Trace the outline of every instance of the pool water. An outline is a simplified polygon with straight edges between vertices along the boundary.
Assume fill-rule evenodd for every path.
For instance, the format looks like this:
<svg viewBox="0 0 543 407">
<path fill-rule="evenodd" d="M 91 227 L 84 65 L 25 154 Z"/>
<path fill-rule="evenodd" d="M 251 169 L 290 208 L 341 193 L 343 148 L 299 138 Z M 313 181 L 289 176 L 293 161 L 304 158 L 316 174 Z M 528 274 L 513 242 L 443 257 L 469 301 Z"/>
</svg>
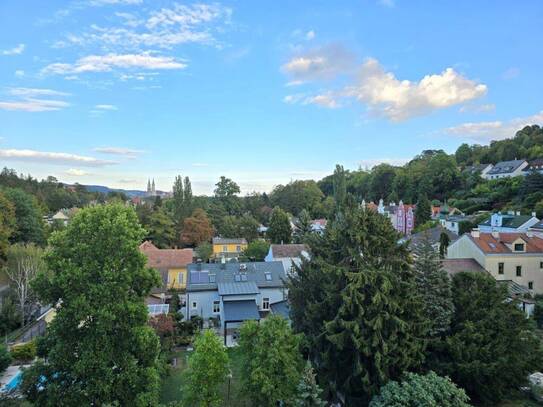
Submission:
<svg viewBox="0 0 543 407">
<path fill-rule="evenodd" d="M 12 377 L 10 381 L 6 384 L 2 390 L 2 391 L 7 392 L 13 391 L 14 390 L 18 388 L 21 382 L 22 377 L 22 373 L 20 370 L 16 375 Z"/>
</svg>

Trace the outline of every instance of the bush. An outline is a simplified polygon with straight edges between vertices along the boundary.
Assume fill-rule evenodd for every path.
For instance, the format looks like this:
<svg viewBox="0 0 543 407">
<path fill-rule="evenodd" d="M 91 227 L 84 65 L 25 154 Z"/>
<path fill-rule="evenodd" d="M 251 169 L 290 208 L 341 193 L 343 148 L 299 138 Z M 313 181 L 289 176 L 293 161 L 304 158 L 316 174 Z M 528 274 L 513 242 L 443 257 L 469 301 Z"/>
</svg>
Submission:
<svg viewBox="0 0 543 407">
<path fill-rule="evenodd" d="M 5 346 L 0 346 L 0 373 L 1 373 L 8 368 L 7 367 L 11 364 L 12 359 L 10 354 L 6 348 Z"/>
<path fill-rule="evenodd" d="M 17 361 L 24 361 L 22 362 L 32 361 L 36 356 L 37 350 L 36 343 L 33 341 L 22 344 L 13 346 L 10 351 L 12 358 Z"/>
<path fill-rule="evenodd" d="M 468 407 L 469 398 L 463 390 L 455 385 L 448 377 L 441 377 L 433 372 L 430 372 L 424 376 L 412 373 L 408 373 L 402 382 L 391 381 L 381 388 L 380 394 L 374 397 L 369 406 L 372 407 L 405 406 L 432 407 Z"/>
</svg>

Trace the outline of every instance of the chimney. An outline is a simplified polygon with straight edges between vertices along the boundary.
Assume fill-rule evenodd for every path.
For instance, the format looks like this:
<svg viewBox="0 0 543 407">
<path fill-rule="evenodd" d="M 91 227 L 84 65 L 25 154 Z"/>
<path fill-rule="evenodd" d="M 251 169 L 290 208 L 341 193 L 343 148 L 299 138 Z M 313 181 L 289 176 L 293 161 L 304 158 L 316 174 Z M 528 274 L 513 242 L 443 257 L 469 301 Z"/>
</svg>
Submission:
<svg viewBox="0 0 543 407">
<path fill-rule="evenodd" d="M 473 229 L 471 232 L 471 236 L 474 238 L 479 238 L 480 236 L 480 231 L 477 229 Z"/>
<path fill-rule="evenodd" d="M 530 231 L 530 230 L 526 232 L 526 236 L 529 238 L 535 237 L 534 236 L 533 231 Z"/>
<path fill-rule="evenodd" d="M 532 217 L 536 217 L 536 212 L 532 212 L 531 215 Z"/>
<path fill-rule="evenodd" d="M 501 234 L 497 231 L 493 230 L 492 232 L 492 236 L 496 239 L 499 239 L 500 235 Z"/>
<path fill-rule="evenodd" d="M 221 258 L 221 264 L 220 268 L 223 270 L 227 269 L 226 268 L 226 260 L 224 256 L 222 257 Z"/>
</svg>

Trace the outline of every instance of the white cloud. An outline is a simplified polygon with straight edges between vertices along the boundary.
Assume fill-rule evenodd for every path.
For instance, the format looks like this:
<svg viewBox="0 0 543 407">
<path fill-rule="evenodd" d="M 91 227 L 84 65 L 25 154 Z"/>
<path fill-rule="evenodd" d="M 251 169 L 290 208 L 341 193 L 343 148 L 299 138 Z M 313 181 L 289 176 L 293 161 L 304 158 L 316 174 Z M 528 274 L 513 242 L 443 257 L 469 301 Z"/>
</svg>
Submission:
<svg viewBox="0 0 543 407">
<path fill-rule="evenodd" d="M 307 32 L 305 36 L 306 40 L 310 40 L 314 39 L 316 35 L 314 31 L 312 30 L 311 30 Z"/>
<path fill-rule="evenodd" d="M 70 106 L 70 104 L 62 100 L 51 99 L 70 95 L 68 93 L 57 91 L 51 89 L 33 88 L 8 88 L 8 94 L 17 98 L 16 100 L 0 101 L 0 109 L 6 110 L 17 111 L 38 112 L 59 110 L 66 107 Z"/>
<path fill-rule="evenodd" d="M 323 107 L 330 108 L 336 108 L 340 107 L 339 103 L 337 101 L 332 95 L 328 94 L 319 94 L 321 95 L 317 95 L 306 98 L 303 103 L 306 104 L 315 104 Z"/>
<path fill-rule="evenodd" d="M 345 88 L 344 93 L 346 97 L 353 97 L 370 108 L 370 110 L 379 115 L 383 115 L 393 121 L 400 121 L 425 114 L 437 109 L 448 107 L 470 101 L 486 94 L 487 88 L 485 84 L 480 84 L 461 75 L 452 68 L 447 68 L 440 74 L 427 75 L 417 82 L 406 80 L 400 80 L 391 72 L 386 72 L 377 60 L 371 58 L 366 60 L 360 69 L 355 84 Z"/>
<path fill-rule="evenodd" d="M 132 158 L 134 158 L 139 155 L 145 152 L 146 151 L 135 149 L 133 149 L 121 147 L 100 147 L 92 149 L 96 152 L 113 155 L 126 156 Z"/>
<path fill-rule="evenodd" d="M 15 76 L 19 77 L 23 77 L 25 74 L 24 70 L 16 70 L 14 74 L 15 74 Z"/>
<path fill-rule="evenodd" d="M 346 73 L 353 70 L 354 64 L 354 57 L 342 47 L 336 44 L 330 44 L 293 57 L 281 67 L 282 72 L 292 77 L 294 81 L 306 81 L 328 79 L 334 79 L 338 74 Z"/>
<path fill-rule="evenodd" d="M 117 163 L 113 161 L 97 159 L 93 157 L 83 156 L 68 153 L 56 152 L 45 152 L 26 149 L 0 149 L 0 158 L 7 160 L 37 162 L 52 164 L 64 165 L 77 164 L 81 166 L 97 167 L 115 164 Z"/>
<path fill-rule="evenodd" d="M 498 140 L 513 137 L 517 131 L 528 125 L 536 124 L 543 125 L 543 111 L 527 117 L 515 118 L 505 122 L 501 121 L 471 122 L 461 124 L 457 126 L 446 128 L 444 132 L 450 135 L 478 142 L 489 142 L 493 140 Z"/>
<path fill-rule="evenodd" d="M 108 104 L 97 104 L 99 105 L 95 105 L 95 109 L 103 110 L 107 110 L 114 111 L 118 110 L 117 106 Z"/>
<path fill-rule="evenodd" d="M 464 113 L 484 113 L 493 112 L 496 108 L 495 104 L 487 104 L 475 105 L 467 104 L 469 105 L 462 106 L 459 110 L 459 112 Z"/>
<path fill-rule="evenodd" d="M 66 171 L 65 172 L 66 175 L 73 176 L 83 176 L 90 175 L 90 173 L 82 170 L 78 169 L 71 168 Z"/>
<path fill-rule="evenodd" d="M 183 69 L 188 65 L 172 57 L 160 56 L 154 56 L 147 53 L 140 54 L 121 54 L 91 55 L 78 59 L 74 64 L 64 63 L 54 63 L 47 66 L 41 72 L 45 74 L 74 74 L 90 72 L 106 72 L 111 71 L 116 68 L 125 69 L 136 69 L 162 70 Z"/>
<path fill-rule="evenodd" d="M 382 6 L 390 8 L 394 8 L 395 6 L 395 1 L 393 0 L 378 0 L 378 2 L 377 3 Z"/>
<path fill-rule="evenodd" d="M 305 94 L 301 93 L 296 94 L 287 95 L 283 98 L 283 102 L 289 104 L 294 104 L 300 102 L 305 96 Z"/>
<path fill-rule="evenodd" d="M 379 158 L 375 159 L 363 159 L 359 161 L 359 166 L 362 168 L 366 168 L 370 169 L 380 164 L 388 164 L 394 166 L 401 166 L 410 161 L 412 159 L 406 158 Z"/>
<path fill-rule="evenodd" d="M 21 43 L 22 44 L 19 44 L 13 48 L 5 50 L 4 50 L 0 53 L 3 55 L 17 55 L 21 54 L 24 50 L 25 48 L 25 44 Z"/>
</svg>

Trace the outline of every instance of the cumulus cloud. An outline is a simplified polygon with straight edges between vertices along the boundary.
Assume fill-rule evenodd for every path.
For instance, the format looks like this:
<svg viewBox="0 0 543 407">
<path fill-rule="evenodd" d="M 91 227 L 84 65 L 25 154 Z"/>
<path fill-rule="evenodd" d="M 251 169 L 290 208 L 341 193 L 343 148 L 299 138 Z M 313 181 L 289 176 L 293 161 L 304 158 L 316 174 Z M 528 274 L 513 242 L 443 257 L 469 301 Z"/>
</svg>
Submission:
<svg viewBox="0 0 543 407">
<path fill-rule="evenodd" d="M 360 69 L 355 84 L 345 88 L 345 95 L 354 98 L 367 105 L 373 112 L 385 116 L 393 121 L 400 121 L 425 114 L 437 109 L 448 107 L 470 101 L 486 94 L 487 88 L 485 84 L 480 84 L 461 75 L 452 68 L 447 68 L 439 74 L 426 75 L 419 81 L 400 80 L 391 72 L 387 72 L 376 59 L 371 58 L 366 60 Z"/>
<path fill-rule="evenodd" d="M 183 69 L 188 65 L 172 57 L 160 56 L 154 56 L 147 53 L 140 54 L 120 54 L 92 55 L 81 58 L 72 64 L 66 63 L 54 63 L 47 66 L 42 70 L 42 74 L 76 74 L 90 72 L 107 72 L 117 68 L 120 69 L 135 69 L 162 70 Z"/>
<path fill-rule="evenodd" d="M 318 95 L 312 96 L 306 98 L 303 103 L 306 104 L 314 104 L 318 105 L 322 107 L 331 108 L 336 108 L 340 107 L 340 106 L 336 99 L 330 94 L 322 94 Z"/>
<path fill-rule="evenodd" d="M 28 161 L 34 163 L 38 162 L 50 164 L 67 165 L 71 165 L 76 164 L 81 166 L 98 167 L 114 164 L 117 163 L 113 161 L 97 159 L 93 157 L 83 156 L 68 153 L 56 152 L 46 152 L 27 149 L 0 149 L 0 158 L 5 160 L 22 161 Z"/>
<path fill-rule="evenodd" d="M 289 76 L 295 81 L 299 81 L 328 80 L 333 79 L 340 74 L 351 71 L 354 67 L 354 56 L 347 51 L 341 46 L 337 44 L 330 44 L 323 47 L 317 48 L 301 54 L 296 55 L 281 67 L 281 71 Z"/>
<path fill-rule="evenodd" d="M 113 111 L 118 110 L 117 106 L 109 104 L 97 104 L 99 105 L 95 105 L 95 109 L 104 110 L 108 110 Z"/>
<path fill-rule="evenodd" d="M 445 129 L 444 132 L 449 135 L 471 140 L 477 142 L 489 142 L 493 140 L 498 140 L 512 137 L 519 130 L 528 125 L 536 124 L 543 125 L 543 110 L 538 113 L 527 117 L 514 118 L 508 121 L 495 121 L 473 122 L 469 122 Z"/>
<path fill-rule="evenodd" d="M 94 148 L 94 151 L 97 152 L 105 154 L 115 155 L 122 156 L 126 156 L 132 158 L 134 158 L 139 155 L 145 152 L 146 151 L 135 149 L 133 149 L 121 147 L 97 147 L 99 148 Z"/>
<path fill-rule="evenodd" d="M 66 176 L 67 175 L 72 176 L 83 176 L 90 175 L 90 173 L 79 169 L 72 168 L 65 171 Z"/>
<path fill-rule="evenodd" d="M 25 48 L 25 44 L 22 43 L 10 49 L 3 50 L 0 54 L 8 56 L 13 55 L 17 55 L 22 54 Z"/>
<path fill-rule="evenodd" d="M 63 100 L 58 100 L 59 97 L 69 96 L 68 93 L 57 91 L 51 89 L 31 88 L 10 88 L 7 93 L 17 99 L 13 100 L 0 100 L 0 109 L 15 111 L 38 112 L 59 110 L 67 107 L 71 104 Z"/>
</svg>

